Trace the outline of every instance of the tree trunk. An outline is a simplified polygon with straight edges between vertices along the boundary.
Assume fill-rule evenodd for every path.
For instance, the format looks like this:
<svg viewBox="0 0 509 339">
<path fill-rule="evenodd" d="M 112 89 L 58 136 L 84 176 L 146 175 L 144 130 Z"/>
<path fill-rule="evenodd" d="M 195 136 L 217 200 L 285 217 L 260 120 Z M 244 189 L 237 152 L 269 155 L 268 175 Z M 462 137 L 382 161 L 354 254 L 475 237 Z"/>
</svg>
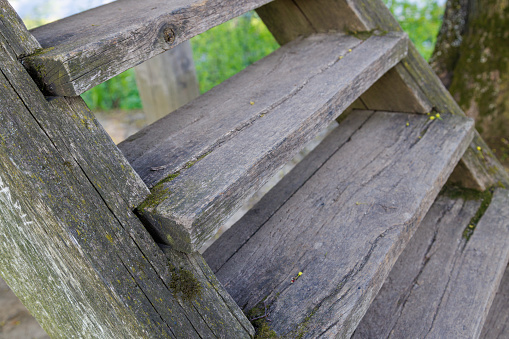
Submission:
<svg viewBox="0 0 509 339">
<path fill-rule="evenodd" d="M 437 44 L 430 62 L 433 68 L 464 111 L 476 120 L 477 128 L 490 146 L 499 150 L 498 155 L 504 160 L 509 153 L 509 0 L 448 0 L 442 26 L 437 40 Z"/>
</svg>

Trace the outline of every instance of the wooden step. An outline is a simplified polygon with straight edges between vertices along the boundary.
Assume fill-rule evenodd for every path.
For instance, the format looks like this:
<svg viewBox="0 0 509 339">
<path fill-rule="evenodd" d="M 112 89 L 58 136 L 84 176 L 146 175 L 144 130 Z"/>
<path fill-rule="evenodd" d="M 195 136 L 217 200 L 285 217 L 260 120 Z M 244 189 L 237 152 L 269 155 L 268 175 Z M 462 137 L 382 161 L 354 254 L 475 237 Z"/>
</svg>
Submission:
<svg viewBox="0 0 509 339">
<path fill-rule="evenodd" d="M 187 252 L 195 251 L 239 208 L 247 197 L 259 188 L 305 144 L 337 117 L 381 76 L 406 54 L 407 36 L 399 34 L 372 37 L 364 41 L 351 36 L 319 34 L 290 43 L 184 107 L 136 134 L 119 146 L 133 167 L 152 190 L 153 194 L 140 208 L 141 213 L 161 241 Z"/>
<path fill-rule="evenodd" d="M 119 0 L 34 29 L 30 31 L 44 48 L 23 60 L 24 65 L 37 80 L 46 95 L 67 96 L 76 96 L 124 71 L 193 37 L 215 26 L 265 4 L 271 0 L 206 0 L 172 0 L 168 1 L 156 0 Z"/>
<path fill-rule="evenodd" d="M 441 194 L 395 265 L 383 287 L 358 327 L 353 338 L 478 338 L 509 259 L 509 191 L 497 188 L 489 205 L 489 193 L 481 200 L 467 200 L 463 197 L 459 198 L 457 192 Z M 474 230 L 468 225 L 476 225 Z M 472 231 L 469 240 L 465 239 Z M 479 216 L 485 211 L 480 221 Z"/>
<path fill-rule="evenodd" d="M 495 297 L 482 331 L 480 338 L 486 339 L 505 338 L 509 338 L 509 265 L 505 271 L 502 281 Z"/>
<path fill-rule="evenodd" d="M 469 119 L 451 115 L 434 120 L 422 115 L 365 111 L 353 111 L 324 141 L 237 223 L 217 240 L 205 253 L 204 257 L 216 275 L 241 308 L 247 311 L 258 305 L 267 305 L 270 327 L 279 335 L 290 338 L 349 337 L 376 295 L 397 258 L 409 240 L 474 135 L 473 124 Z"/>
</svg>

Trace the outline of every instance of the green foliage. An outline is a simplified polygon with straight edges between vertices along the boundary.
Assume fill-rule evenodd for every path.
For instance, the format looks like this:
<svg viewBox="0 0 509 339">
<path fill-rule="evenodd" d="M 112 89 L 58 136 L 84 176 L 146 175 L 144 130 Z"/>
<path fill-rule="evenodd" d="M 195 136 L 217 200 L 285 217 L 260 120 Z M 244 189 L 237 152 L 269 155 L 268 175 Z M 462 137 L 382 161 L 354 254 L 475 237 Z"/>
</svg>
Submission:
<svg viewBox="0 0 509 339">
<path fill-rule="evenodd" d="M 223 24 L 213 28 L 202 34 L 191 39 L 196 69 L 201 91 L 203 93 L 242 70 L 249 65 L 269 54 L 277 48 L 278 44 L 255 12 L 250 12 Z"/>
<path fill-rule="evenodd" d="M 444 10 L 444 6 L 437 4 L 437 0 L 422 0 L 417 3 L 406 0 L 383 0 L 399 22 L 405 32 L 407 32 L 410 38 L 415 45 L 422 56 L 428 61 L 433 51 L 441 24 Z"/>
<path fill-rule="evenodd" d="M 276 49 L 278 45 L 259 17 L 253 11 L 213 28 L 206 32 L 191 39 L 198 79 L 201 93 L 205 92 Z M 82 95 L 88 106 L 95 110 L 121 109 L 125 110 L 142 108 L 141 100 L 136 85 L 134 69 L 131 69 L 93 88 Z"/>
<path fill-rule="evenodd" d="M 142 108 L 141 100 L 138 91 L 135 79 L 135 73 L 134 69 L 130 69 L 82 94 L 82 97 L 91 109 L 98 110 L 122 109 L 123 110 L 138 109 Z"/>
</svg>

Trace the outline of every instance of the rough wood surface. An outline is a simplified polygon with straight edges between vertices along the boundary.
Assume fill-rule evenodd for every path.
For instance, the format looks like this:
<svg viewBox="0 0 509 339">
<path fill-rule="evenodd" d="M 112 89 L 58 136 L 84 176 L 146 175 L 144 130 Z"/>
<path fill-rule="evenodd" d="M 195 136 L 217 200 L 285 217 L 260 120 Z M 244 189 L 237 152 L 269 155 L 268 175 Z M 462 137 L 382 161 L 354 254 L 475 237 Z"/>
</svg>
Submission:
<svg viewBox="0 0 509 339">
<path fill-rule="evenodd" d="M 462 234 L 480 207 L 480 201 L 449 197 L 445 195 L 439 197 L 395 265 L 384 285 L 354 334 L 353 338 L 478 338 L 505 269 L 509 260 L 509 193 L 505 190 L 497 190 L 489 207 L 477 225 L 473 234 L 467 243 Z M 508 310 L 503 310 L 501 317 L 505 316 Z"/>
<path fill-rule="evenodd" d="M 509 266 L 507 266 L 498 291 L 495 297 L 482 331 L 480 338 L 486 339 L 505 338 L 509 337 L 509 286 Z"/>
<path fill-rule="evenodd" d="M 364 37 L 371 35 L 376 31 L 390 31 L 386 28 L 382 29 L 375 25 L 371 25 L 369 21 L 365 23 L 363 17 L 357 14 L 356 1 L 332 0 L 317 0 L 313 1 L 301 0 L 276 0 L 256 10 L 278 42 L 282 45 L 302 35 L 306 36 L 316 32 L 333 32 L 338 31 L 348 33 L 355 36 Z M 385 75 L 368 90 L 362 97 L 368 109 L 400 112 L 423 113 L 428 113 L 432 107 L 429 100 L 423 94 L 418 85 L 408 73 L 402 65 L 397 65 L 395 69 Z M 380 4 L 373 2 L 368 5 L 380 9 Z M 385 5 L 381 3 L 383 13 L 389 13 Z M 401 31 L 401 29 L 391 29 L 391 31 Z"/>
<path fill-rule="evenodd" d="M 10 5 L 7 0 L 0 0 L 0 33 L 3 37 L 3 41 L 9 45 L 9 47 L 17 57 L 22 57 L 33 53 L 42 47 L 40 45 L 37 41 L 27 30 L 22 20 Z"/>
<path fill-rule="evenodd" d="M 189 252 L 197 250 L 242 204 L 247 197 L 259 188 L 305 144 L 337 117 L 384 73 L 398 62 L 405 54 L 407 39 L 405 35 L 374 36 L 361 43 L 355 38 L 337 35 L 316 35 L 294 43 L 249 68 L 243 73 L 198 102 L 193 102 L 182 109 L 199 118 L 188 128 L 180 128 L 176 134 L 167 133 L 162 143 L 148 128 L 128 140 L 130 149 L 124 153 L 147 184 L 152 185 L 160 181 L 152 190 L 152 194 L 139 210 L 158 238 L 182 251 Z M 142 145 L 152 146 L 138 159 L 132 157 L 129 151 L 142 152 Z M 186 167 L 177 174 L 166 177 L 177 169 L 174 165 Z M 120 147 L 124 151 L 128 145 L 126 141 Z M 197 161 L 186 166 L 184 161 Z M 213 111 L 222 111 L 220 118 Z M 158 129 L 163 128 L 163 124 L 156 123 Z M 206 108 L 196 111 L 195 106 Z M 165 121 L 171 121 L 173 114 Z M 239 88 L 244 90 L 238 95 Z"/>
<path fill-rule="evenodd" d="M 171 48 L 211 28 L 268 2 L 270 0 L 253 0 L 249 1 L 237 0 L 224 1 L 220 0 L 148 0 L 144 1 L 132 0 L 120 0 L 72 16 L 37 28 L 31 31 L 44 49 L 24 59 L 24 64 L 47 95 L 75 96 L 146 60 Z"/>
<path fill-rule="evenodd" d="M 136 74 L 136 80 L 145 116 L 146 123 L 150 124 L 158 120 L 189 102 L 200 95 L 190 42 L 186 41 L 172 49 L 153 58 L 139 65 L 135 68 Z"/>
<path fill-rule="evenodd" d="M 460 117 L 448 116 L 442 121 L 430 121 L 426 116 L 396 113 L 354 111 L 328 138 L 324 145 L 334 144 L 333 154 L 327 153 L 313 170 L 306 168 L 307 162 L 300 164 L 272 190 L 288 192 L 284 194 L 271 193 L 257 206 L 269 205 L 269 209 L 248 214 L 207 250 L 204 256 L 216 270 L 216 275 L 239 305 L 248 310 L 264 300 L 269 307 L 270 326 L 280 335 L 292 338 L 337 337 L 349 337 L 378 291 L 394 263 L 432 203 L 456 163 L 472 138 L 473 124 L 471 120 Z M 234 254 L 219 263 L 217 253 L 226 250 Z M 297 191 L 283 187 L 296 175 Z M 247 236 L 240 228 L 250 223 L 255 233 Z M 301 169 L 309 172 L 308 179 L 299 178 Z M 230 233 L 239 233 L 239 239 L 228 237 Z M 284 202 L 266 201 L 274 196 Z M 291 283 L 300 271 L 304 274 Z M 367 121 L 363 121 L 357 115 L 367 116 Z M 323 146 L 319 146 L 314 152 L 322 152 Z"/>
<path fill-rule="evenodd" d="M 337 26 L 335 30 L 350 32 L 357 34 L 361 31 L 369 32 L 374 30 L 402 32 L 401 27 L 381 0 L 318 0 L 319 6 L 315 6 L 318 1 L 292 0 L 276 0 L 264 6 L 257 11 L 277 40 L 282 44 L 292 40 L 299 35 L 308 35 L 318 31 L 326 31 L 334 29 L 334 22 Z M 410 44 L 408 54 L 396 68 L 400 74 L 408 73 L 413 81 L 409 83 L 410 88 L 420 88 L 420 91 L 414 92 L 415 100 L 414 104 L 418 105 L 422 98 L 420 93 L 423 93 L 433 108 L 442 114 L 449 113 L 465 115 L 426 61 L 420 55 L 414 46 Z M 500 182 L 509 188 L 509 177 L 503 167 L 489 149 L 480 136 L 476 135 L 473 143 L 462 159 L 462 167 L 465 171 L 454 173 L 455 180 L 463 185 L 483 190 Z M 355 14 L 345 16 L 342 12 L 345 8 Z M 484 157 L 479 157 L 478 146 L 486 153 Z M 298 15 L 303 18 L 295 21 L 292 16 Z M 397 96 L 389 102 L 397 102 L 400 98 Z M 307 7 L 311 8 L 310 13 L 306 11 Z M 335 20 L 341 16 L 344 20 Z"/>
<path fill-rule="evenodd" d="M 0 114 L 0 274 L 50 336 L 57 338 L 79 337 L 84 338 L 163 338 L 214 337 L 214 330 L 210 327 L 219 321 L 227 321 L 247 338 L 251 331 L 232 311 L 227 319 L 218 319 L 216 315 L 204 316 L 210 303 L 203 303 L 201 308 L 174 295 L 168 281 L 173 279 L 167 259 L 131 209 L 147 191 L 144 185 L 96 122 L 79 98 L 67 99 L 61 98 L 48 102 L 18 60 L 15 52 L 0 34 L 0 106 L 3 110 Z M 226 310 L 233 306 L 216 295 L 215 305 Z M 202 280 L 204 289 L 215 288 Z M 135 188 L 140 192 L 133 194 L 129 191 Z"/>
</svg>

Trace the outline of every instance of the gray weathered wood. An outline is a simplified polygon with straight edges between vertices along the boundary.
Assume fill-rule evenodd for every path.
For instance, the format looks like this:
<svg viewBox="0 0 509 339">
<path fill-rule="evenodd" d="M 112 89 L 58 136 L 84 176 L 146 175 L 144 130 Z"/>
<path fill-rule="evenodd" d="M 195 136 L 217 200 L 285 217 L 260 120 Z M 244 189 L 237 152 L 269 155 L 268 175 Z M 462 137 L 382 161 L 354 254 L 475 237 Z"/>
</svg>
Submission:
<svg viewBox="0 0 509 339">
<path fill-rule="evenodd" d="M 228 118 L 228 125 L 222 120 L 215 134 L 221 133 L 212 140 L 207 136 L 209 146 L 199 143 L 181 135 L 188 135 L 191 129 L 204 135 L 204 129 L 197 129 L 210 119 L 199 119 L 194 128 L 182 129 L 175 135 L 167 134 L 164 142 L 143 155 L 143 172 L 138 170 L 140 161 L 131 162 L 147 184 L 154 185 L 154 177 L 161 183 L 152 189 L 153 195 L 138 209 L 159 239 L 182 251 L 189 252 L 197 250 L 242 204 L 249 195 L 259 188 L 305 144 L 339 115 L 383 74 L 405 55 L 407 39 L 405 35 L 374 36 L 355 47 L 357 39 L 340 35 L 318 35 L 296 42 L 283 49 L 265 62 L 261 61 L 230 82 L 235 87 L 233 91 L 223 91 L 230 86 L 220 88 L 202 101 L 214 96 L 214 101 L 207 101 L 206 112 L 213 121 L 218 117 L 211 114 L 211 110 L 222 110 Z M 177 159 L 185 168 L 178 173 L 166 178 L 160 175 L 179 163 L 168 159 L 190 151 L 195 151 L 190 160 L 200 160 L 186 167 L 182 157 Z M 148 144 L 147 139 L 154 140 L 154 136 L 146 131 L 140 131 L 141 138 L 133 136 L 130 147 L 136 150 L 138 143 Z M 246 75 L 255 73 L 247 83 L 259 81 L 263 85 L 245 89 Z M 328 62 L 316 64 L 315 59 L 323 61 L 319 56 L 332 50 Z M 192 111 L 195 106 L 194 102 L 182 109 Z M 244 114 L 239 114 L 239 110 L 247 110 L 250 116 L 246 119 Z M 242 118 L 242 124 L 231 124 L 238 121 L 237 115 Z M 299 70 L 290 75 L 288 67 Z M 175 149 L 175 139 L 181 146 Z M 305 76 L 294 79 L 297 73 Z M 240 87 L 244 93 L 237 96 Z M 126 152 L 127 159 L 132 160 L 131 156 Z M 200 154 L 206 155 L 202 160 Z"/>
<path fill-rule="evenodd" d="M 372 87 L 361 96 L 362 101 L 366 105 L 367 109 L 376 110 L 380 110 L 398 112 L 421 113 L 428 113 L 432 110 L 432 106 L 430 102 L 424 95 L 416 83 L 403 66 L 397 65 L 376 82 L 374 83 Z"/>
<path fill-rule="evenodd" d="M 139 65 L 135 68 L 136 74 L 136 80 L 145 116 L 145 123 L 151 124 L 184 105 L 199 95 L 199 88 L 190 43 L 187 41 L 166 52 L 156 56 Z"/>
<path fill-rule="evenodd" d="M 467 201 L 461 198 L 439 197 L 395 265 L 384 285 L 354 334 L 353 338 L 478 338 L 505 269 L 509 260 L 509 193 L 505 190 L 497 190 L 489 207 L 477 225 L 473 234 L 468 242 L 461 236 L 480 206 L 480 201 L 471 200 Z"/>
<path fill-rule="evenodd" d="M 48 102 L 18 60 L 16 50 L 3 38 L 9 34 L 0 34 L 0 106 L 2 110 L 0 114 L 0 274 L 41 324 L 50 336 L 58 338 L 80 337 L 85 338 L 148 338 L 211 337 L 222 331 L 210 328 L 219 321 L 227 321 L 240 337 L 248 337 L 252 332 L 245 319 L 239 320 L 239 311 L 222 312 L 223 320 L 215 314 L 205 316 L 212 303 L 217 308 L 232 310 L 231 302 L 225 301 L 224 292 L 216 293 L 214 302 L 207 301 L 199 306 L 175 296 L 169 283 L 173 279 L 166 257 L 131 210 L 147 193 L 147 189 L 101 128 L 97 125 L 91 113 L 79 98 L 61 98 Z M 208 281 L 201 279 L 203 290 L 221 288 L 208 285 Z M 15 32 L 14 36 L 21 36 L 22 32 Z"/>
<path fill-rule="evenodd" d="M 277 40 L 282 44 L 292 40 L 299 35 L 308 35 L 314 32 L 321 31 L 336 30 L 357 33 L 361 31 L 402 31 L 401 27 L 381 0 L 320 0 L 311 2 L 303 0 L 277 0 L 266 5 L 257 10 L 260 16 Z M 479 135 L 475 136 L 473 143 L 462 159 L 462 165 L 463 171 L 454 173 L 455 180 L 463 185 L 483 190 L 500 182 L 509 188 L 509 177 L 507 173 Z M 400 70 L 405 68 L 412 80 L 411 88 L 418 86 L 433 107 L 441 114 L 449 113 L 465 115 L 427 63 L 411 43 L 409 53 L 396 68 Z M 480 157 L 476 147 L 481 147 L 486 156 Z M 419 92 L 415 94 L 417 105 L 421 101 Z M 354 13 L 353 15 L 344 15 L 343 12 Z M 302 20 L 294 20 L 293 17 L 300 17 Z M 335 20 L 340 16 L 344 20 Z M 390 101 L 398 101 L 397 97 Z"/>
<path fill-rule="evenodd" d="M 133 0 L 119 0 L 31 30 L 44 49 L 24 59 L 24 64 L 47 95 L 75 96 L 152 57 L 165 51 L 194 36 L 266 3 L 271 0 L 233 0 L 229 1 L 215 0 L 147 0 L 143 1 Z"/>
<path fill-rule="evenodd" d="M 37 41 L 27 30 L 22 20 L 10 5 L 7 0 L 0 0 L 0 33 L 3 37 L 3 41 L 7 43 L 17 57 L 22 57 L 33 53 L 42 47 L 40 45 Z"/>
<path fill-rule="evenodd" d="M 508 338 L 509 336 L 509 295 L 509 266 L 507 266 L 498 291 L 495 297 L 482 331 L 480 338 L 488 339 L 503 338 Z"/>
<path fill-rule="evenodd" d="M 364 21 L 362 17 L 358 15 L 355 1 L 317 0 L 313 1 L 301 0 L 276 0 L 256 10 L 278 42 L 282 45 L 301 35 L 309 35 L 316 32 L 331 32 L 339 31 L 362 37 L 369 36 L 377 31 L 382 32 L 383 30 Z M 419 87 L 402 65 L 397 65 L 395 69 L 385 75 L 369 90 L 361 97 L 368 109 L 400 112 L 427 113 L 431 110 L 432 106 Z M 382 8 L 374 1 L 368 5 L 373 6 L 390 15 L 385 5 L 381 3 Z M 389 31 L 401 31 L 398 26 L 393 29 Z"/>
<path fill-rule="evenodd" d="M 425 116 L 412 114 L 354 111 L 328 138 L 324 143 L 334 147 L 332 156 L 328 151 L 312 170 L 306 167 L 310 164 L 304 160 L 274 190 L 286 193 L 270 193 L 257 206 L 269 206 L 269 210 L 249 213 L 206 251 L 204 256 L 216 270 L 216 275 L 239 305 L 248 310 L 263 300 L 269 305 L 270 326 L 280 335 L 291 338 L 348 337 L 353 331 L 388 274 L 391 268 L 435 198 L 444 182 L 472 138 L 473 122 L 462 117 L 446 116 L 443 121 L 431 121 Z M 247 224 L 255 233 L 250 235 L 236 229 Z M 298 187 L 287 190 L 284 185 L 292 183 L 295 174 Z M 228 258 L 215 254 L 226 250 L 231 254 Z M 300 177 L 300 170 L 308 171 L 307 179 Z M 299 272 L 304 272 L 292 285 L 291 281 Z M 240 234 L 238 239 L 229 238 L 230 233 Z M 323 152 L 320 144 L 314 152 Z M 267 202 L 272 198 L 283 201 Z"/>
</svg>

